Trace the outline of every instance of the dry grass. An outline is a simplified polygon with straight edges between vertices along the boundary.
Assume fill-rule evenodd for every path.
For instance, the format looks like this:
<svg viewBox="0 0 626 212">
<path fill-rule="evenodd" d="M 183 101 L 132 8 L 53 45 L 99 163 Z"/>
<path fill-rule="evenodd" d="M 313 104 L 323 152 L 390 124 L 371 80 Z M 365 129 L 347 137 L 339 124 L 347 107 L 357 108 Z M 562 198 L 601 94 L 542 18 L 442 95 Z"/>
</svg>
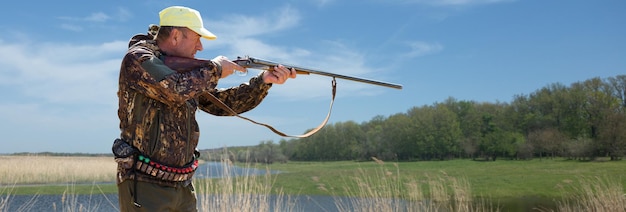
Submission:
<svg viewBox="0 0 626 212">
<path fill-rule="evenodd" d="M 79 183 L 108 182 L 115 182 L 116 168 L 116 164 L 112 157 L 71 157 L 49 156 L 0 156 L 0 185 L 31 184 Z"/>
<path fill-rule="evenodd" d="M 558 207 L 558 211 L 566 212 L 585 211 L 593 211 L 597 212 L 610 211 L 626 211 L 626 197 L 621 184 L 609 178 L 596 177 L 594 178 L 581 178 L 578 185 L 574 186 L 570 182 L 566 182 L 571 190 L 565 192 L 572 193 L 571 198 L 567 198 L 562 201 L 557 202 Z M 562 189 L 567 189 L 567 186 Z"/>
<path fill-rule="evenodd" d="M 373 158 L 381 167 L 373 174 L 369 173 L 365 173 L 363 169 L 359 169 L 360 174 L 346 181 L 344 189 L 349 195 L 359 198 L 351 198 L 347 202 L 339 198 L 336 201 L 336 205 L 339 211 L 354 211 L 355 207 L 359 211 L 369 212 L 386 211 L 405 211 L 409 212 L 414 211 L 500 211 L 496 208 L 492 208 L 489 204 L 482 204 L 487 201 L 473 201 L 470 186 L 467 180 L 450 177 L 445 172 L 438 176 L 428 177 L 422 183 L 413 178 L 407 178 L 400 176 L 400 172 L 397 164 L 393 164 L 395 169 L 393 172 L 385 167 L 383 161 Z"/>
<path fill-rule="evenodd" d="M 112 157 L 82 157 L 74 156 L 70 157 L 56 156 L 0 156 L 0 211 L 8 211 L 11 200 L 13 190 L 15 185 L 44 184 L 65 184 L 67 187 L 62 196 L 61 205 L 51 204 L 49 210 L 54 211 L 98 211 L 99 205 L 84 205 L 78 202 L 77 195 L 74 189 L 74 185 L 84 183 L 115 182 L 116 168 L 117 165 Z M 40 196 L 36 194 L 28 201 L 19 206 L 15 211 L 32 211 L 34 206 Z"/>
<path fill-rule="evenodd" d="M 224 166 L 222 171 L 223 176 L 218 179 L 198 180 L 194 183 L 198 189 L 199 194 L 197 199 L 200 203 L 199 211 L 220 211 L 224 212 L 235 211 L 256 211 L 260 212 L 269 211 L 293 211 L 293 208 L 288 207 L 294 204 L 287 198 L 287 202 L 283 202 L 284 195 L 279 188 L 276 192 L 279 194 L 272 194 L 273 185 L 275 180 L 268 169 L 265 175 L 257 175 L 249 173 L 245 173 L 241 176 L 234 176 L 232 171 L 233 163 L 227 159 L 223 159 Z M 249 169 L 255 167 L 245 167 Z"/>
<path fill-rule="evenodd" d="M 401 176 L 397 164 L 390 166 L 382 161 L 374 159 L 381 166 L 372 173 L 360 168 L 356 177 L 346 178 L 344 189 L 352 198 L 336 198 L 337 211 L 498 211 L 489 201 L 472 199 L 471 187 L 467 179 L 450 177 L 445 172 L 419 179 L 414 176 Z M 8 211 L 12 189 L 11 185 L 22 184 L 79 183 L 110 182 L 115 179 L 116 164 L 111 157 L 67 157 L 45 156 L 0 156 L 0 211 Z M 224 176 L 218 179 L 196 180 L 195 184 L 198 188 L 199 211 L 294 211 L 294 203 L 282 193 L 282 189 L 274 186 L 276 178 L 270 174 L 260 175 L 246 173 L 241 176 L 234 176 L 231 170 L 233 166 L 228 160 L 224 160 Z M 618 179 L 597 177 L 595 178 L 581 178 L 578 182 L 570 181 L 561 186 L 567 198 L 557 202 L 558 207 L 555 211 L 626 211 L 626 199 L 623 188 Z M 63 205 L 51 205 L 51 209 L 63 211 L 97 211 L 98 205 L 82 205 L 77 202 L 73 187 L 69 187 L 63 194 Z M 18 211 L 30 211 L 31 204 L 27 203 L 19 207 Z M 319 183 L 318 189 L 327 189 L 323 183 Z M 318 183 L 320 178 L 315 176 L 310 179 Z M 30 202 L 36 201 L 36 194 Z"/>
</svg>

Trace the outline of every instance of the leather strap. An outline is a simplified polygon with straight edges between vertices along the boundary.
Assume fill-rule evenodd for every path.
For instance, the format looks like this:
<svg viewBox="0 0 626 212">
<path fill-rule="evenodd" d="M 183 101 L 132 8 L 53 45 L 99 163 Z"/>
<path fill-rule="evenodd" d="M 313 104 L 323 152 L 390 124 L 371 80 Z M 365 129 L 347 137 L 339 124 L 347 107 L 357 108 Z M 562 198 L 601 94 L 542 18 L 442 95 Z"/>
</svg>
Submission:
<svg viewBox="0 0 626 212">
<path fill-rule="evenodd" d="M 333 76 L 332 85 L 332 97 L 328 113 L 326 117 L 322 123 L 314 129 L 304 134 L 300 135 L 289 135 L 282 132 L 267 124 L 258 122 L 246 117 L 242 116 L 213 95 L 209 93 L 208 97 L 210 101 L 217 105 L 217 106 L 235 116 L 253 123 L 259 125 L 264 126 L 272 131 L 277 134 L 284 137 L 303 138 L 308 137 L 314 134 L 323 128 L 327 123 L 330 117 L 336 93 L 336 80 Z"/>
</svg>

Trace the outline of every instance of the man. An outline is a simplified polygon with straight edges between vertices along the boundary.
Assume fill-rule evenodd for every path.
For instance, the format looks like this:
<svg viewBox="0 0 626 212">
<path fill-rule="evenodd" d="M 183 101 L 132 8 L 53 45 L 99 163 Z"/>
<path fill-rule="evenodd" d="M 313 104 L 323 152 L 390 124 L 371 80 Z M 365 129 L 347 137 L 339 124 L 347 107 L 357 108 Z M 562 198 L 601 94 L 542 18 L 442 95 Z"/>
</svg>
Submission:
<svg viewBox="0 0 626 212">
<path fill-rule="evenodd" d="M 215 89 L 219 79 L 228 76 L 238 70 L 245 71 L 245 69 L 222 56 L 209 60 L 200 60 L 194 59 L 196 52 L 204 50 L 200 38 L 211 40 L 216 39 L 215 35 L 204 28 L 202 19 L 198 11 L 186 7 L 174 6 L 166 8 L 160 12 L 160 26 L 151 26 L 152 34 L 134 36 L 130 41 L 128 51 L 123 59 L 120 72 L 118 97 L 119 101 L 118 115 L 120 120 L 121 137 L 115 141 L 113 149 L 118 165 L 117 181 L 121 211 L 197 211 L 195 191 L 190 181 L 196 168 L 199 154 L 196 150 L 199 137 L 199 128 L 195 119 L 195 113 L 198 108 L 213 115 L 233 115 L 212 103 L 212 95 L 240 114 L 257 106 L 267 94 L 272 84 L 282 84 L 289 78 L 295 78 L 296 72 L 279 65 L 272 71 L 266 71 L 237 87 L 226 89 Z"/>
</svg>

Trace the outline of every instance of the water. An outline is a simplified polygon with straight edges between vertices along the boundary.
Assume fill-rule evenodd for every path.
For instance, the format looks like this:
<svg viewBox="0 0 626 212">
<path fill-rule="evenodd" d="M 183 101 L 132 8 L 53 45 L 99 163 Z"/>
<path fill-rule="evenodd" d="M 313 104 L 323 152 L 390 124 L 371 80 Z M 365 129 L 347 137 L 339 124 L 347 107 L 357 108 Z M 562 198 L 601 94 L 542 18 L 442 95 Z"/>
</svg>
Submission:
<svg viewBox="0 0 626 212">
<path fill-rule="evenodd" d="M 117 194 L 109 194 L 105 195 L 102 194 L 98 195 L 76 195 L 67 197 L 63 201 L 63 195 L 41 195 L 37 196 L 27 195 L 17 195 L 9 197 L 9 203 L 4 211 L 35 211 L 39 212 L 74 211 L 85 211 L 114 212 L 119 211 L 118 204 Z M 269 196 L 268 200 L 270 207 L 270 211 L 274 211 L 277 202 L 282 204 L 277 206 L 285 211 L 325 211 L 332 212 L 339 211 L 335 205 L 336 198 L 325 196 L 293 196 L 285 197 Z M 198 208 L 201 209 L 200 201 L 202 196 L 198 198 Z M 0 196 L 0 198 L 6 198 L 6 196 Z M 210 196 L 205 198 L 211 198 Z"/>
<path fill-rule="evenodd" d="M 73 211 L 95 211 L 110 212 L 119 211 L 117 204 L 118 204 L 117 194 L 100 194 L 98 195 L 76 195 L 65 197 L 62 195 L 17 195 L 9 196 L 6 207 L 3 211 L 36 211 L 40 212 Z M 0 198 L 4 199 L 8 198 L 5 196 L 0 196 Z"/>
<path fill-rule="evenodd" d="M 8 203 L 0 211 L 40 211 L 44 212 L 69 211 L 94 211 L 111 212 L 118 211 L 118 199 L 117 194 L 95 194 L 93 195 L 71 195 L 67 196 L 59 195 L 16 195 L 8 197 L 5 195 L 0 195 L 0 208 L 2 202 L 8 198 Z M 364 202 L 370 201 L 366 199 L 357 199 L 350 197 L 317 196 L 299 195 L 294 196 L 269 196 L 267 199 L 271 212 L 277 207 L 284 211 L 326 211 L 331 212 L 340 211 L 336 203 L 340 202 L 343 210 L 353 211 L 350 202 L 356 200 Z M 270 170 L 232 166 L 226 168 L 223 163 L 213 162 L 208 162 L 199 166 L 194 177 L 199 178 L 216 178 L 224 176 L 224 171 L 229 171 L 231 177 L 240 176 L 263 175 L 268 173 L 275 174 L 280 172 Z M 498 201 L 495 205 L 503 211 L 535 211 L 539 207 L 545 209 L 554 209 L 554 201 L 541 198 L 513 198 L 508 200 Z M 201 203 L 203 199 L 209 199 L 217 197 L 200 195 L 198 198 L 198 208 L 202 208 Z M 400 201 L 399 204 L 405 204 Z"/>
<path fill-rule="evenodd" d="M 0 211 L 95 211 L 119 211 L 118 206 L 118 198 L 117 194 L 96 194 L 92 195 L 70 195 L 66 196 L 60 195 L 14 195 L 12 196 L 0 195 L 0 208 L 3 202 L 8 202 Z M 214 162 L 206 162 L 199 166 L 194 177 L 199 179 L 204 178 L 218 178 L 227 174 L 232 177 L 242 176 L 263 175 L 268 173 L 273 174 L 280 173 L 277 171 L 252 168 L 245 168 L 234 166 L 227 167 L 224 163 Z M 308 198 L 292 197 L 292 199 L 297 200 L 297 206 L 307 210 L 315 205 L 328 205 L 332 203 L 328 198 L 321 197 L 316 199 L 317 204 L 313 204 Z M 269 198 L 271 206 L 276 202 L 287 202 L 288 196 L 285 200 L 281 200 L 273 196 Z M 311 209 L 328 211 L 318 207 Z M 203 197 L 199 197 L 198 201 L 200 205 L 200 202 Z M 113 184 L 111 183 L 101 183 L 104 184 Z M 231 173 L 224 173 L 226 171 Z"/>
<path fill-rule="evenodd" d="M 264 175 L 268 173 L 273 174 L 277 174 L 281 172 L 273 170 L 269 170 L 253 168 L 244 168 L 236 166 L 224 167 L 227 166 L 223 163 L 217 162 L 206 162 L 199 166 L 194 175 L 195 178 L 217 178 L 221 177 L 225 175 L 224 171 L 230 171 L 229 176 L 236 177 L 241 176 Z"/>
<path fill-rule="evenodd" d="M 35 211 L 39 212 L 84 211 L 113 212 L 118 211 L 118 198 L 116 194 L 77 195 L 65 197 L 65 201 L 63 195 L 40 195 L 36 196 L 28 195 L 19 195 L 11 196 L 9 203 L 4 210 L 0 207 L 0 211 Z M 306 195 L 286 196 L 277 197 L 272 195 L 268 197 L 266 201 L 270 208 L 268 211 L 322 211 L 328 212 L 351 211 L 358 211 L 352 207 L 351 202 L 356 200 L 361 202 L 361 204 L 371 201 L 367 199 L 359 199 L 351 197 L 311 196 Z M 536 200 L 527 201 L 528 199 L 524 198 L 517 201 L 495 203 L 499 206 L 490 209 L 502 211 L 518 212 L 533 211 L 549 211 L 556 209 L 543 204 L 537 204 Z M 198 208 L 203 212 L 201 202 L 204 198 L 219 198 L 214 196 L 201 196 L 198 197 Z M 405 203 L 401 201 L 391 200 L 400 205 L 399 208 Z M 7 196 L 0 196 L 3 200 Z M 340 202 L 341 208 L 336 204 Z M 374 202 L 380 202 L 379 199 Z M 426 211 L 434 211 L 432 210 L 423 210 Z M 280 207 L 280 210 L 275 209 Z"/>
<path fill-rule="evenodd" d="M 63 195 L 41 195 L 37 196 L 27 195 L 17 195 L 9 197 L 9 203 L 4 210 L 0 207 L 0 211 L 60 211 L 87 211 L 110 212 L 119 211 L 118 204 L 117 194 L 77 195 L 65 197 L 65 201 Z M 352 197 L 310 196 L 305 195 L 287 196 L 276 196 L 270 195 L 266 200 L 269 207 L 269 211 L 324 211 L 328 212 L 351 211 L 358 211 L 359 205 L 356 209 L 352 207 L 352 201 L 361 201 L 361 203 L 376 202 L 380 202 L 380 200 L 359 199 Z M 510 202 L 499 202 L 494 209 L 498 208 L 501 211 L 522 212 L 529 211 L 539 211 L 538 209 L 545 211 L 550 211 L 556 209 L 552 206 L 543 204 L 537 204 L 536 199 L 529 201 L 526 200 Z M 221 197 L 200 195 L 198 197 L 198 207 L 202 212 L 202 201 L 206 198 L 217 198 L 222 199 Z M 400 200 L 389 200 L 399 205 L 398 209 L 402 208 L 406 203 Z M 7 196 L 0 196 L 0 201 Z M 265 197 L 260 196 L 258 198 L 262 199 Z M 432 210 L 423 210 L 426 211 L 434 211 Z M 338 207 L 337 203 L 340 203 Z"/>
</svg>

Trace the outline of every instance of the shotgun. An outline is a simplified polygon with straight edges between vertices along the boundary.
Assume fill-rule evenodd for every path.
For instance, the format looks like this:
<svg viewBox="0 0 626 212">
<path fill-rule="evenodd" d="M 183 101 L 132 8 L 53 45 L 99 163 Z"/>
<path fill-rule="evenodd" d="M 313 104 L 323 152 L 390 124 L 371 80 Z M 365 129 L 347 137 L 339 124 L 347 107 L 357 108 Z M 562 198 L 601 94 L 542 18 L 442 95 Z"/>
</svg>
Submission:
<svg viewBox="0 0 626 212">
<path fill-rule="evenodd" d="M 367 79 L 356 77 L 338 74 L 305 68 L 289 65 L 284 64 L 280 63 L 284 66 L 289 69 L 294 69 L 299 74 L 307 74 L 305 75 L 314 74 L 321 75 L 330 77 L 343 79 L 365 83 L 398 89 L 402 89 L 402 85 L 385 82 Z M 237 59 L 232 61 L 245 68 L 257 69 L 264 70 L 272 70 L 274 67 L 279 65 L 279 63 L 269 61 L 267 60 L 255 58 L 253 57 L 246 56 L 244 57 L 237 57 Z"/>
</svg>

